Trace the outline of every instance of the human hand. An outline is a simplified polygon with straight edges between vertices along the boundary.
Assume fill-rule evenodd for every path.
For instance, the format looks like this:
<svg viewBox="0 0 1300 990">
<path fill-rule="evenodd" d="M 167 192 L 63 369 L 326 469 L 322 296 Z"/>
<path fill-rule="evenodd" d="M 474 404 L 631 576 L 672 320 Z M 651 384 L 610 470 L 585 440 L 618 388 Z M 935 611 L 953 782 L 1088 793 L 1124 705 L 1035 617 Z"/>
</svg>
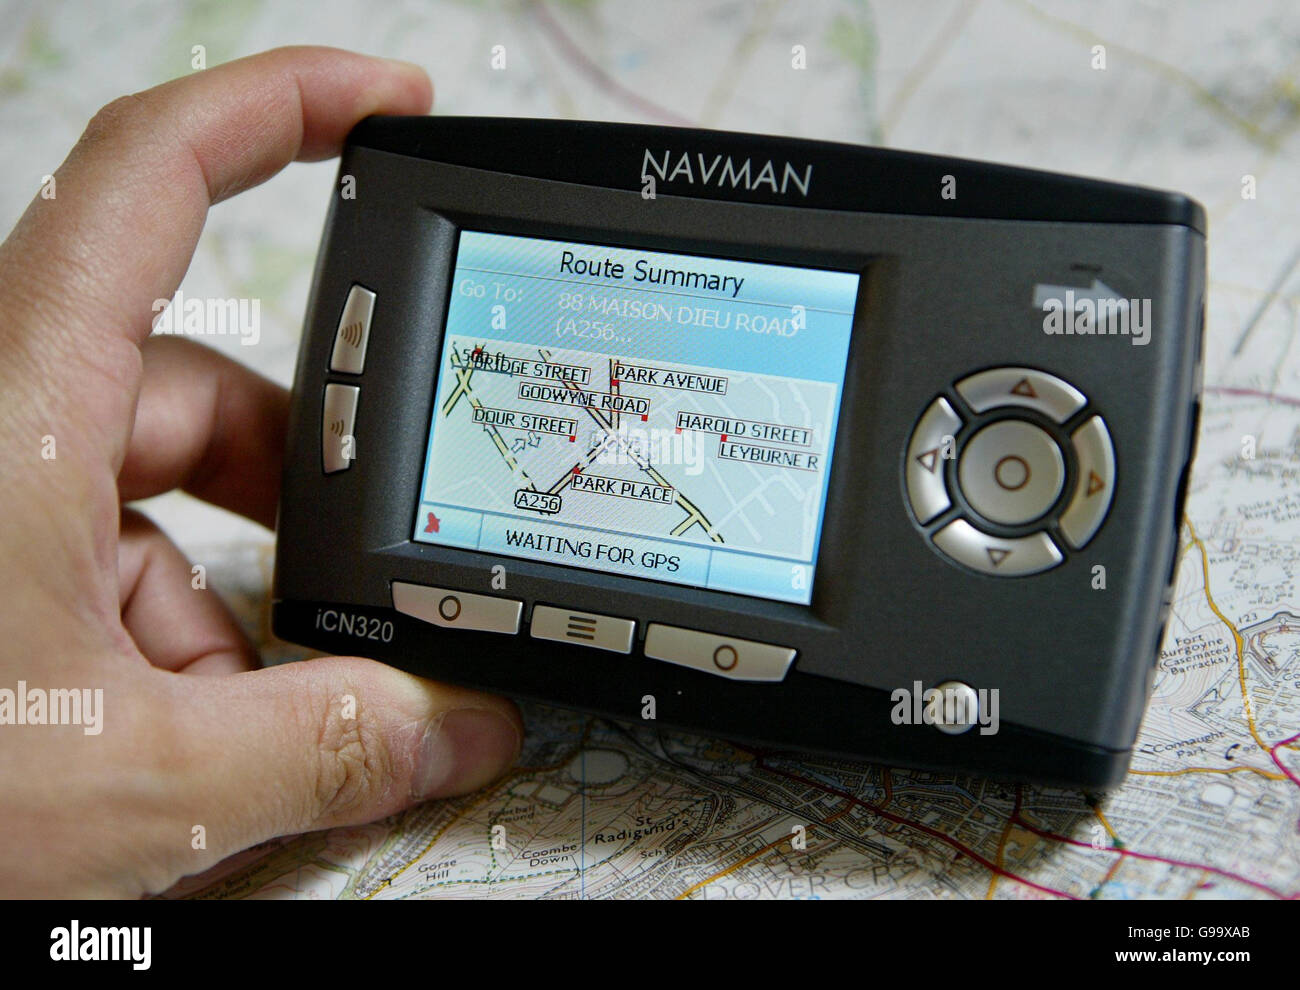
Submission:
<svg viewBox="0 0 1300 990">
<path fill-rule="evenodd" d="M 416 67 L 321 48 L 292 48 L 235 61 L 114 102 L 100 111 L 55 176 L 55 198 L 35 200 L 0 250 L 0 464 L 0 586 L 6 593 L 0 616 L 0 894 L 7 896 L 135 896 L 163 889 L 241 849 L 275 836 L 374 820 L 417 802 L 472 791 L 500 775 L 517 756 L 523 726 L 513 703 L 471 691 L 433 684 L 361 658 L 327 658 L 257 671 L 256 653 L 214 592 L 192 589 L 190 564 L 158 528 L 122 503 L 178 488 L 270 527 L 274 521 L 287 410 L 285 391 L 232 361 L 182 338 L 149 337 L 155 299 L 171 297 L 189 264 L 209 205 L 265 180 L 290 161 L 330 158 L 354 123 L 370 113 L 426 113 L 433 96 L 428 78 Z M 102 689 L 98 734 L 90 725 L 15 724 L 20 680 L 31 698 L 72 690 L 89 702 Z"/>
</svg>

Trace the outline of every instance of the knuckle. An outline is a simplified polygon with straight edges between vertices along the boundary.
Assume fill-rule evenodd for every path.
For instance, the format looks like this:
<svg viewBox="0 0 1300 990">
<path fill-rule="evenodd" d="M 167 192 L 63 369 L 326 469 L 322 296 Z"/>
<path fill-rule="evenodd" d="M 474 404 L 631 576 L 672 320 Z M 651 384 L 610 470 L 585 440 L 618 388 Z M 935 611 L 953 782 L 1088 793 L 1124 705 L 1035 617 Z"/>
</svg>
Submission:
<svg viewBox="0 0 1300 990">
<path fill-rule="evenodd" d="M 91 118 L 82 136 L 82 143 L 91 144 L 106 140 L 111 140 L 134 127 L 147 111 L 147 99 L 141 94 L 131 94 L 114 99 L 105 105 Z"/>
<path fill-rule="evenodd" d="M 345 688 L 341 690 L 315 692 L 311 704 L 316 736 L 312 820 L 324 823 L 348 820 L 382 800 L 392 777 L 393 761 L 382 732 L 360 708 L 352 714 L 345 713 L 344 695 L 358 696 L 358 692 Z"/>
</svg>

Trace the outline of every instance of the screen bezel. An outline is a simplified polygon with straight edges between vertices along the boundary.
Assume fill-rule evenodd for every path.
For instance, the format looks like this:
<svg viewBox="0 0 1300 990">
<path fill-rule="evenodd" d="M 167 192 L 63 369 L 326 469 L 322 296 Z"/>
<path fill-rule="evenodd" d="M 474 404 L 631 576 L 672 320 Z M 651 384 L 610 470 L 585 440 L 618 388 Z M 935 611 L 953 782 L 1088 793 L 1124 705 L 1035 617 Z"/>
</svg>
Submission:
<svg viewBox="0 0 1300 990">
<path fill-rule="evenodd" d="M 460 231 L 465 230 L 744 260 L 853 273 L 859 278 L 811 598 L 807 605 L 413 541 L 412 537 L 422 486 L 419 478 L 384 496 L 388 512 L 364 512 L 367 551 L 382 556 L 388 581 L 405 580 L 521 598 L 526 604 L 547 603 L 636 619 L 638 642 L 651 621 L 734 635 L 744 629 L 753 639 L 790 646 L 844 663 L 843 631 L 857 623 L 857 592 L 843 580 L 868 550 L 868 534 L 852 516 L 853 495 L 871 487 L 865 461 L 846 438 L 857 434 L 861 451 L 863 430 L 844 428 L 871 415 L 862 406 L 871 392 L 871 345 L 881 346 L 885 336 L 863 331 L 871 324 L 887 319 L 897 258 L 882 252 L 836 251 L 792 244 L 782 237 L 747 238 L 744 243 L 713 237 L 656 231 L 646 224 L 623 227 L 536 216 L 484 198 L 481 209 L 469 210 L 433 204 L 423 195 L 412 216 L 407 210 L 404 222 L 427 246 L 402 260 L 411 266 L 404 277 L 424 283 L 425 299 L 413 309 L 437 310 L 420 345 L 435 368 L 441 356 Z M 393 367 L 391 391 L 402 394 L 402 419 L 418 417 L 419 429 L 385 428 L 383 476 L 422 473 L 434 400 L 426 367 L 414 381 L 412 368 Z M 678 202 L 644 205 L 648 218 L 702 205 Z M 807 212 L 707 203 L 713 209 L 775 215 Z M 550 213 L 549 204 L 536 204 L 538 213 Z M 533 180 L 516 180 L 524 193 Z M 492 577 L 498 573 L 509 575 L 504 585 Z M 581 198 L 601 194 L 585 189 Z M 586 214 L 577 201 L 572 212 Z"/>
</svg>

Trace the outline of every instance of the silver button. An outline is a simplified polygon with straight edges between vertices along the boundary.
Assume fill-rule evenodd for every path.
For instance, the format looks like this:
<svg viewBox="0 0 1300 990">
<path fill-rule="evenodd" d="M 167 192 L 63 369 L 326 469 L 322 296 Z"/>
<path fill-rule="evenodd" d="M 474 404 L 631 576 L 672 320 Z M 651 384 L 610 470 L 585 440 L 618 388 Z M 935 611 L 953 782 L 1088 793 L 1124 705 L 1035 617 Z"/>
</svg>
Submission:
<svg viewBox="0 0 1300 990">
<path fill-rule="evenodd" d="M 973 569 L 989 575 L 1014 577 L 1037 573 L 1055 566 L 1063 559 L 1060 551 L 1045 533 L 1039 532 L 1024 537 L 1000 538 L 980 531 L 964 519 L 958 519 L 939 530 L 933 537 L 936 546 L 951 558 Z"/>
<path fill-rule="evenodd" d="M 522 613 L 522 601 L 400 582 L 392 582 L 393 608 L 402 613 L 441 627 L 511 634 L 519 632 Z"/>
<path fill-rule="evenodd" d="M 324 397 L 322 421 L 322 452 L 324 472 L 328 474 L 349 468 L 355 455 L 354 431 L 360 388 L 355 386 L 334 384 L 326 384 L 324 391 Z"/>
<path fill-rule="evenodd" d="M 1079 468 L 1079 476 L 1073 496 L 1060 521 L 1061 530 L 1072 548 L 1080 549 L 1092 539 L 1106 516 L 1112 501 L 1115 472 L 1115 461 L 1112 443 L 1102 417 L 1094 416 L 1073 433 L 1071 438 Z"/>
<path fill-rule="evenodd" d="M 569 643 L 626 654 L 631 652 L 636 623 L 631 620 L 542 605 L 536 605 L 533 610 L 530 631 L 533 638 Z"/>
<path fill-rule="evenodd" d="M 354 374 L 359 374 L 363 372 L 376 294 L 372 291 L 356 284 L 351 287 L 338 324 L 330 364 L 330 371 Z"/>
<path fill-rule="evenodd" d="M 783 680 L 796 653 L 794 649 L 659 624 L 652 624 L 648 627 L 645 648 L 646 656 L 736 680 L 773 682 Z"/>
<path fill-rule="evenodd" d="M 945 734 L 956 735 L 966 733 L 979 721 L 979 694 L 970 685 L 957 681 L 946 681 L 936 686 L 930 702 L 927 706 L 927 716 L 931 724 Z"/>
<path fill-rule="evenodd" d="M 983 518 L 1005 525 L 1019 525 L 1040 517 L 1057 501 L 1065 481 L 1064 458 L 1056 442 L 1042 429 L 1021 420 L 1008 419 L 994 423 L 978 431 L 965 446 L 958 467 L 958 479 L 963 495 Z"/>
<path fill-rule="evenodd" d="M 952 450 L 952 438 L 960 430 L 962 422 L 946 399 L 941 397 L 934 400 L 921 417 L 912 434 L 907 454 L 906 481 L 909 500 L 919 523 L 925 524 L 948 508 L 951 502 L 945 487 L 943 468 L 944 452 Z"/>
<path fill-rule="evenodd" d="M 965 402 L 978 414 L 1002 406 L 1016 406 L 1032 409 L 1059 423 L 1066 420 L 1086 404 L 1086 397 L 1070 384 L 1054 376 L 1032 369 L 1017 367 L 1003 367 L 983 371 L 970 376 L 957 383 L 955 388 Z"/>
</svg>

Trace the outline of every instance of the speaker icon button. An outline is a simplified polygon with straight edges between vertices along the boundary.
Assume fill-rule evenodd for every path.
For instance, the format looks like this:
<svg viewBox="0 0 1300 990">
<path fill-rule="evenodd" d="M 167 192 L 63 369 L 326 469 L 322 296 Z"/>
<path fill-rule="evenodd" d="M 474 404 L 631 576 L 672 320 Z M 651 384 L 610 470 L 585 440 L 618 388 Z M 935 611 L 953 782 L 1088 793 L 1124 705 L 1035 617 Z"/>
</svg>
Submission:
<svg viewBox="0 0 1300 990">
<path fill-rule="evenodd" d="M 360 387 L 330 383 L 325 386 L 322 416 L 322 451 L 323 471 L 327 474 L 343 471 L 350 467 L 355 455 L 355 443 L 354 432 Z"/>
<path fill-rule="evenodd" d="M 376 294 L 363 286 L 353 284 L 350 289 L 338 323 L 329 368 L 333 372 L 352 374 L 361 374 L 364 367 Z"/>
</svg>

